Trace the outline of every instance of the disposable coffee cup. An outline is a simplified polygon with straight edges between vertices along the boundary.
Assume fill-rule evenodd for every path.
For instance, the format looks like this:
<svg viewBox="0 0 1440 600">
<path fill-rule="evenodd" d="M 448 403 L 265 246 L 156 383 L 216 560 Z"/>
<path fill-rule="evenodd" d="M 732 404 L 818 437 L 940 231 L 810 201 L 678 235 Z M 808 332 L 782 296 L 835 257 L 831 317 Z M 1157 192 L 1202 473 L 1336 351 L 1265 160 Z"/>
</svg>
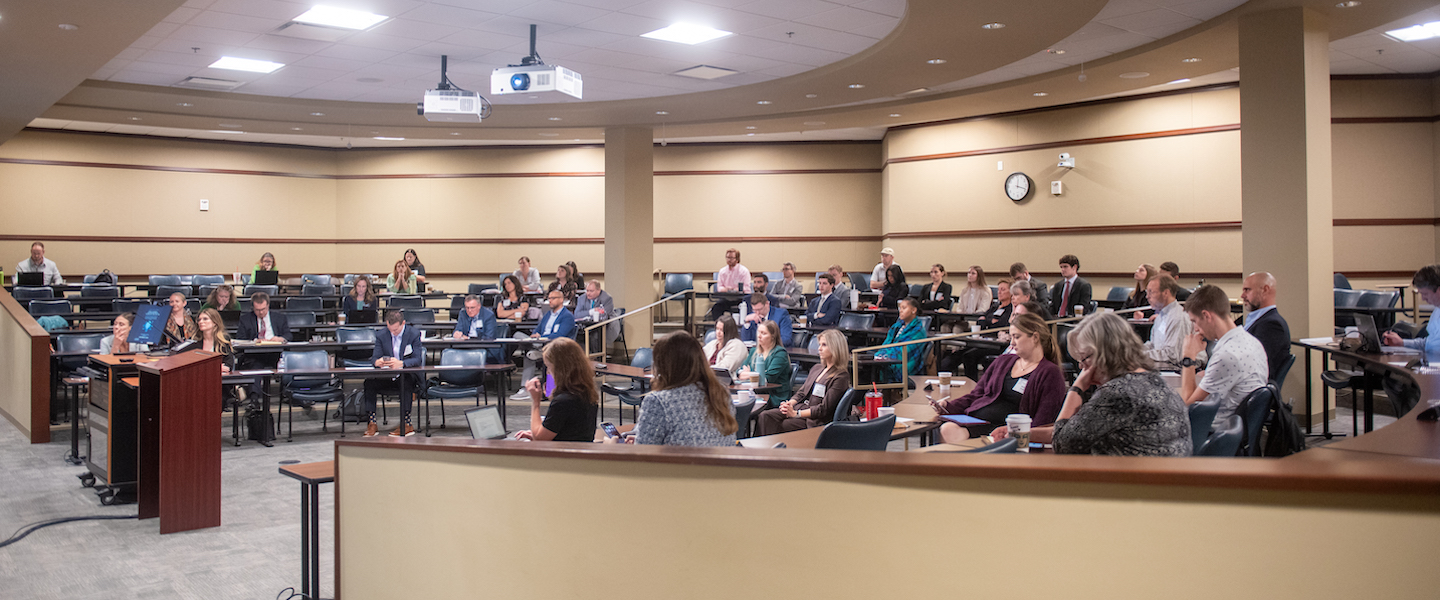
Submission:
<svg viewBox="0 0 1440 600">
<path fill-rule="evenodd" d="M 753 372 L 748 374 L 748 379 L 750 383 L 755 384 L 759 384 L 760 374 L 757 372 Z"/>
<path fill-rule="evenodd" d="M 939 386 L 950 386 L 953 375 L 951 372 L 939 372 L 938 374 Z"/>
<path fill-rule="evenodd" d="M 970 329 L 971 333 L 977 333 L 981 331 L 981 326 L 977 323 L 971 324 Z"/>
<path fill-rule="evenodd" d="M 1031 429 L 1031 417 L 1027 414 L 1011 414 L 1006 417 L 1006 423 L 1008 434 L 1016 439 L 1017 443 L 1017 452 L 1029 453 L 1029 445 Z"/>
<path fill-rule="evenodd" d="M 337 320 L 338 324 L 343 325 L 346 323 L 346 315 L 343 311 L 337 314 Z"/>
<path fill-rule="evenodd" d="M 883 418 L 888 415 L 893 415 L 895 411 L 894 407 L 880 407 L 877 409 L 879 418 Z"/>
<path fill-rule="evenodd" d="M 1072 308 L 1074 308 L 1074 315 L 1079 316 L 1083 316 L 1084 312 L 1084 305 L 1076 305 Z"/>
</svg>

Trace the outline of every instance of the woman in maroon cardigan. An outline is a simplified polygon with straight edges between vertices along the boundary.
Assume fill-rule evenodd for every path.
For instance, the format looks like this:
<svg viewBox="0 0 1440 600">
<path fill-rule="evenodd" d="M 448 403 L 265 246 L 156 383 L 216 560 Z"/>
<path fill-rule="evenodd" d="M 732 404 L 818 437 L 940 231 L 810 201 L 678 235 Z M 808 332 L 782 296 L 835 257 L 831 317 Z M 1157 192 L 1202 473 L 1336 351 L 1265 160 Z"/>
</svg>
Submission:
<svg viewBox="0 0 1440 600">
<path fill-rule="evenodd" d="M 953 443 L 988 434 L 998 426 L 1003 426 L 1007 415 L 1021 413 L 1031 415 L 1033 427 L 1051 424 L 1055 421 L 1065 398 L 1067 387 L 1059 363 L 1059 347 L 1044 322 L 1037 314 L 1016 315 L 1010 322 L 1010 339 L 1016 353 L 1000 355 L 986 370 L 971 393 L 954 399 L 931 402 L 938 414 L 963 414 L 980 419 L 985 422 L 965 427 L 948 421 L 942 425 L 941 434 L 945 442 Z"/>
</svg>

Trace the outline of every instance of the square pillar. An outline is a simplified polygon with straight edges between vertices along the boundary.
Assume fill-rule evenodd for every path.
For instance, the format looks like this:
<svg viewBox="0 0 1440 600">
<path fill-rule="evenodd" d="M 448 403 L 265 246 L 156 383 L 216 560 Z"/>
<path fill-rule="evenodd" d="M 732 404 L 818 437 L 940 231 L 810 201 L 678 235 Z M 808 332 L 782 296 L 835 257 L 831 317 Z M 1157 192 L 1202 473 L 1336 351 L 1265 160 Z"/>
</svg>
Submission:
<svg viewBox="0 0 1440 600">
<path fill-rule="evenodd" d="M 633 311 L 656 300 L 653 273 L 654 268 L 653 187 L 653 131 L 647 127 L 619 127 L 605 129 L 605 277 L 607 290 L 614 299 L 616 307 Z M 629 348 L 652 346 L 653 311 L 644 315 L 624 320 L 626 338 Z"/>
<path fill-rule="evenodd" d="M 1311 10 L 1297 7 L 1246 15 L 1240 18 L 1240 42 L 1243 271 L 1270 271 L 1277 279 L 1277 308 L 1287 321 L 1293 338 L 1328 336 L 1333 332 L 1333 228 L 1329 34 L 1325 15 Z M 1300 399 L 1295 408 L 1303 410 L 1304 376 L 1292 376 L 1281 396 Z M 1298 356 L 1292 375 L 1303 373 L 1303 356 Z M 1319 413 L 1318 382 L 1314 410 Z"/>
</svg>

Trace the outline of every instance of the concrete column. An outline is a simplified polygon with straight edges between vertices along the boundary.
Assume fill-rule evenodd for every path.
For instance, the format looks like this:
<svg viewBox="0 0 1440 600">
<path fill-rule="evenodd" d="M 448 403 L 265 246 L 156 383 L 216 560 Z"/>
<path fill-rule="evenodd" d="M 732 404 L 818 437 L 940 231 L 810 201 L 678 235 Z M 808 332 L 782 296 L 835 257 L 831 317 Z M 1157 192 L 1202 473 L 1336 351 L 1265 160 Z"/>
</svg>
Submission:
<svg viewBox="0 0 1440 600">
<path fill-rule="evenodd" d="M 1333 270 L 1331 118 L 1327 19 L 1323 14 L 1302 8 L 1288 8 L 1243 16 L 1240 21 L 1240 71 L 1241 85 L 1243 262 L 1245 272 L 1268 271 L 1275 275 L 1279 290 L 1277 304 L 1295 338 L 1332 335 L 1333 327 Z M 1303 356 L 1297 354 L 1297 364 L 1282 395 L 1300 400 L 1295 409 L 1303 411 Z M 1319 388 L 1316 380 L 1314 411 L 1319 412 Z"/>
<path fill-rule="evenodd" d="M 653 278 L 654 263 L 653 190 L 653 133 L 649 127 L 618 127 L 606 129 L 605 136 L 605 277 L 607 290 L 614 299 L 616 307 L 633 311 L 656 300 Z M 653 313 L 625 320 L 625 334 L 629 348 L 651 346 Z"/>
</svg>

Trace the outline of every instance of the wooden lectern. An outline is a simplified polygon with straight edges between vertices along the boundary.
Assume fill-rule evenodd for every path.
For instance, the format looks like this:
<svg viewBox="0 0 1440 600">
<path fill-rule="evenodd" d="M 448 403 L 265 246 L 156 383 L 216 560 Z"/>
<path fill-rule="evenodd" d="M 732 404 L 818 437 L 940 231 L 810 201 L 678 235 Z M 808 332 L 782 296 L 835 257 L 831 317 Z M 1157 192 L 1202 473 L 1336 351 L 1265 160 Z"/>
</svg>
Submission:
<svg viewBox="0 0 1440 600">
<path fill-rule="evenodd" d="M 140 385 L 138 395 L 139 430 L 138 455 L 138 516 L 142 519 L 159 517 L 161 534 L 218 526 L 221 524 L 221 431 L 219 427 L 221 408 L 221 354 L 193 350 L 139 365 Z"/>
</svg>

